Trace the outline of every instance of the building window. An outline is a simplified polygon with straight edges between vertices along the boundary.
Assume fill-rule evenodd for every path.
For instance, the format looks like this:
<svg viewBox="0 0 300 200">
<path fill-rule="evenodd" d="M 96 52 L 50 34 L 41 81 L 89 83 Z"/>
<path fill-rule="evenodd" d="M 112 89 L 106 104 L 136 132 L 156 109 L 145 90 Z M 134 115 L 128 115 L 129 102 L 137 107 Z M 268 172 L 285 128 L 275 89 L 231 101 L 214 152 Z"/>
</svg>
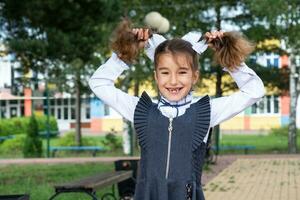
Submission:
<svg viewBox="0 0 300 200">
<path fill-rule="evenodd" d="M 254 114 L 278 114 L 279 112 L 279 97 L 277 96 L 265 96 L 265 97 L 260 100 L 260 101 L 256 103 L 251 106 L 251 113 Z"/>
<path fill-rule="evenodd" d="M 57 104 L 58 106 L 62 105 L 62 99 L 57 99 Z"/>
<path fill-rule="evenodd" d="M 10 117 L 17 117 L 17 108 L 15 107 L 10 107 Z"/>
<path fill-rule="evenodd" d="M 51 116 L 55 116 L 55 108 L 51 108 L 50 110 L 50 114 Z"/>
<path fill-rule="evenodd" d="M 64 106 L 68 106 L 68 98 L 66 98 L 62 101 L 64 102 Z"/>
<path fill-rule="evenodd" d="M 86 110 L 86 119 L 90 119 L 90 107 L 87 107 Z"/>
<path fill-rule="evenodd" d="M 50 105 L 53 106 L 55 105 L 55 99 L 50 99 Z"/>
<path fill-rule="evenodd" d="M 61 119 L 61 108 L 57 108 L 57 119 Z"/>
<path fill-rule="evenodd" d="M 278 97 L 274 99 L 274 113 L 279 113 L 279 98 Z"/>
<path fill-rule="evenodd" d="M 64 107 L 64 120 L 67 120 L 68 118 L 68 107 Z"/>
<path fill-rule="evenodd" d="M 75 107 L 71 107 L 71 119 L 74 120 L 76 118 Z"/>
</svg>

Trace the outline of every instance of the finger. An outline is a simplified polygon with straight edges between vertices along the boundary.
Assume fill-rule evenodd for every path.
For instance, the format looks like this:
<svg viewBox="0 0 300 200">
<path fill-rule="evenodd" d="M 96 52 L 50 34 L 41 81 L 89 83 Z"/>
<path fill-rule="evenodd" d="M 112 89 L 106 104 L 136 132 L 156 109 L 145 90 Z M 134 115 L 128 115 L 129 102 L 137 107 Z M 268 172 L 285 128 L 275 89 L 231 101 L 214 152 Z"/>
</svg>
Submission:
<svg viewBox="0 0 300 200">
<path fill-rule="evenodd" d="M 209 42 L 211 41 L 211 33 L 210 32 L 206 32 L 205 35 L 205 37 L 208 43 Z"/>
<path fill-rule="evenodd" d="M 205 35 L 208 39 L 211 35 L 211 33 L 210 32 L 206 32 Z"/>
<path fill-rule="evenodd" d="M 223 32 L 221 31 L 218 32 L 218 36 L 219 38 L 223 37 Z"/>
<path fill-rule="evenodd" d="M 139 28 L 138 33 L 138 40 L 141 40 L 143 37 L 143 29 Z"/>
<path fill-rule="evenodd" d="M 217 37 L 218 33 L 217 31 L 213 31 L 212 34 L 212 38 L 215 39 Z"/>
<path fill-rule="evenodd" d="M 143 40 L 148 40 L 149 36 L 149 29 L 144 29 L 144 35 Z"/>
<path fill-rule="evenodd" d="M 133 34 L 136 35 L 138 30 L 135 28 L 133 28 L 132 31 Z"/>
</svg>

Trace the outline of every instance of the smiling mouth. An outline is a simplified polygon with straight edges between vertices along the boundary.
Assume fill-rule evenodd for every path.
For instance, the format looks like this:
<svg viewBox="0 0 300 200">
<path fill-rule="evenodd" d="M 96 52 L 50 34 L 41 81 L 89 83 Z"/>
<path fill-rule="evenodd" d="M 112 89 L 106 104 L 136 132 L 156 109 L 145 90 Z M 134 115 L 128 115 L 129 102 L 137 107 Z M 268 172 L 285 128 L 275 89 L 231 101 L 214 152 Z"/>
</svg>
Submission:
<svg viewBox="0 0 300 200">
<path fill-rule="evenodd" d="M 179 88 L 167 88 L 168 91 L 172 94 L 178 94 L 179 92 L 182 88 L 183 87 Z"/>
</svg>

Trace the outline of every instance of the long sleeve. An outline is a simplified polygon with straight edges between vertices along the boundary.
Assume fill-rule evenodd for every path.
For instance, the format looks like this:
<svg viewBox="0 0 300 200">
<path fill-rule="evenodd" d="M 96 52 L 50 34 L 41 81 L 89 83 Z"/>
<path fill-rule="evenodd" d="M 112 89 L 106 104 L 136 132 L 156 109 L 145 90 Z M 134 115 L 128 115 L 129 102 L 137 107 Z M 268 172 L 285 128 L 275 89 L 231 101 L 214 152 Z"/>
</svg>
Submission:
<svg viewBox="0 0 300 200">
<path fill-rule="evenodd" d="M 89 80 L 89 85 L 91 89 L 97 97 L 101 99 L 104 103 L 108 105 L 114 109 L 127 119 L 132 122 L 133 121 L 134 111 L 136 106 L 139 99 L 138 97 L 132 96 L 126 93 L 115 87 L 114 83 L 117 78 L 121 75 L 123 71 L 128 69 L 128 67 L 123 61 L 119 59 L 114 52 L 109 60 L 98 68 Z"/>
<path fill-rule="evenodd" d="M 249 106 L 260 100 L 264 96 L 265 92 L 264 86 L 262 81 L 253 70 L 248 67 L 244 62 L 238 69 L 233 72 L 227 70 L 235 81 L 238 86 L 239 91 L 232 94 L 233 95 L 212 99 L 211 102 L 211 121 L 210 126 L 212 127 L 224 121 L 233 117 L 242 111 Z"/>
</svg>

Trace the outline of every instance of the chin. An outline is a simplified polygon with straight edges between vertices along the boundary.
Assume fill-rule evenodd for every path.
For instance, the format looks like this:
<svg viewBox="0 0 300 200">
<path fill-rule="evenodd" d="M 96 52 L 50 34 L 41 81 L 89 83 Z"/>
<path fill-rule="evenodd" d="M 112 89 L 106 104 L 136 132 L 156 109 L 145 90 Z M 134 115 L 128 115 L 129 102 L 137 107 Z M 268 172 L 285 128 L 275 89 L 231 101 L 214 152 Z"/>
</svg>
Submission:
<svg viewBox="0 0 300 200">
<path fill-rule="evenodd" d="M 174 102 L 182 100 L 187 94 L 183 95 L 185 94 L 173 95 L 168 93 L 166 94 L 161 94 L 168 100 Z"/>
</svg>

